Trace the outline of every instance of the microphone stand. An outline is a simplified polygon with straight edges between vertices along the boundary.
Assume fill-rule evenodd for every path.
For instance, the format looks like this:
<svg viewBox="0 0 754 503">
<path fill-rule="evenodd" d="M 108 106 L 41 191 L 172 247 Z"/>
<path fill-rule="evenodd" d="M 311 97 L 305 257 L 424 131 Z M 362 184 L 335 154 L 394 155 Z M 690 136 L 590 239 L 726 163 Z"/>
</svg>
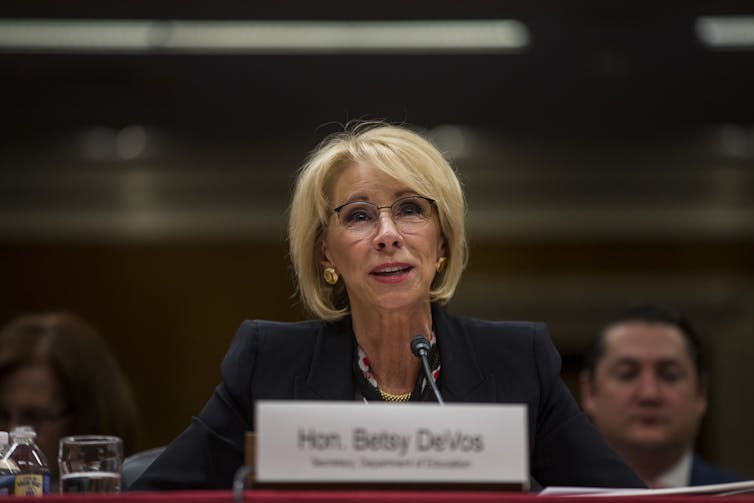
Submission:
<svg viewBox="0 0 754 503">
<path fill-rule="evenodd" d="M 412 353 L 421 360 L 424 373 L 427 380 L 430 385 L 439 405 L 444 406 L 444 401 L 441 395 L 433 377 L 428 357 L 430 346 L 428 339 L 424 335 L 418 334 L 412 338 L 410 345 Z"/>
</svg>

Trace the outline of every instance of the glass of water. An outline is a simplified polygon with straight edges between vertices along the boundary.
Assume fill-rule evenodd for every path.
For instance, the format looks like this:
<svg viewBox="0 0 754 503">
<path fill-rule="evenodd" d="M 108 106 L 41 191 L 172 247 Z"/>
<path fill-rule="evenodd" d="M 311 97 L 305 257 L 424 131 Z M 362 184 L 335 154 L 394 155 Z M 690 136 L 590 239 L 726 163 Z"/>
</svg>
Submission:
<svg viewBox="0 0 754 503">
<path fill-rule="evenodd" d="M 60 477 L 60 492 L 65 493 L 115 493 L 121 491 L 121 473 L 123 458 L 123 447 L 122 440 L 117 436 L 94 435 L 80 435 L 78 436 L 67 436 L 60 439 L 58 460 Z"/>
</svg>

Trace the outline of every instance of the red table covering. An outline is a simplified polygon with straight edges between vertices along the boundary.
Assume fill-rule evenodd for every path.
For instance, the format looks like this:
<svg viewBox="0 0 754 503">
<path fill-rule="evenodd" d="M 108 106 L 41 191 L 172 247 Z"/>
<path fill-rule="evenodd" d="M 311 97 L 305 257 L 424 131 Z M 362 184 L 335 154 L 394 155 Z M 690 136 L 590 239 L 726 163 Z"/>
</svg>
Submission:
<svg viewBox="0 0 754 503">
<path fill-rule="evenodd" d="M 754 496 L 729 496 L 722 499 L 709 495 L 635 496 L 630 498 L 582 496 L 541 496 L 531 493 L 515 493 L 448 491 L 427 491 L 351 490 L 329 491 L 263 490 L 252 490 L 245 493 L 245 501 L 256 503 L 322 503 L 326 502 L 343 503 L 453 503 L 457 502 L 474 503 L 602 503 L 624 499 L 637 499 L 642 503 L 700 503 L 713 500 L 722 501 L 726 503 L 754 503 Z M 44 503 L 68 503 L 80 501 L 86 503 L 229 503 L 233 501 L 232 491 L 181 491 L 179 492 L 136 492 L 117 494 L 62 495 L 58 494 L 42 497 Z M 40 497 L 12 497 L 12 501 L 40 503 Z"/>
</svg>

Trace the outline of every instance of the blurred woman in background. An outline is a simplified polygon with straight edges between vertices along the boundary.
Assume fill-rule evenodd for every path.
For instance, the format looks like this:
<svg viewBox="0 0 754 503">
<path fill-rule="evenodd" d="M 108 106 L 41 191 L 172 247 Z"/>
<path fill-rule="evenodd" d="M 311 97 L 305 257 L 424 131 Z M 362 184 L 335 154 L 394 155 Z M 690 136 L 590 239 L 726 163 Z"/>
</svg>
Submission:
<svg viewBox="0 0 754 503">
<path fill-rule="evenodd" d="M 72 314 L 61 312 L 23 315 L 9 322 L 0 332 L 0 430 L 10 430 L 19 425 L 31 425 L 37 433 L 36 442 L 47 457 L 53 481 L 57 480 L 57 455 L 59 438 L 67 435 L 88 434 L 102 434 L 117 435 L 123 439 L 126 454 L 137 449 L 138 411 L 129 384 L 106 343 L 89 324 Z"/>
</svg>

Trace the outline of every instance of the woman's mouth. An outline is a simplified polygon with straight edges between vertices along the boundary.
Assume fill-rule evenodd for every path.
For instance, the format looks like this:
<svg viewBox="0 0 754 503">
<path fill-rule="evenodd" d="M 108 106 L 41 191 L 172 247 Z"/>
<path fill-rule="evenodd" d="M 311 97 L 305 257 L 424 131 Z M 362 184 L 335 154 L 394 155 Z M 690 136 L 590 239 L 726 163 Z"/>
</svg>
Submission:
<svg viewBox="0 0 754 503">
<path fill-rule="evenodd" d="M 370 274 L 375 275 L 381 277 L 391 277 L 403 275 L 413 268 L 408 265 L 393 265 L 391 266 L 383 266 L 373 269 Z"/>
</svg>

